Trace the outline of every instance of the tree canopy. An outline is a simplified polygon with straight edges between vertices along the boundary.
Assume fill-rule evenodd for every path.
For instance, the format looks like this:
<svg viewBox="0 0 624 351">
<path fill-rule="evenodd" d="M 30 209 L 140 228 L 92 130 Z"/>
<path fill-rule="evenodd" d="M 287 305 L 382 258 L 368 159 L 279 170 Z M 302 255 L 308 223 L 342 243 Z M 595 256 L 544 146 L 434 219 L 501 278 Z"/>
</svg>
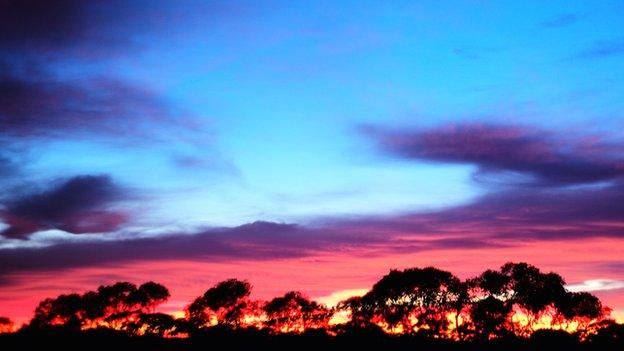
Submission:
<svg viewBox="0 0 624 351">
<path fill-rule="evenodd" d="M 509 336 L 528 337 L 540 330 L 547 329 L 573 333 L 581 338 L 589 338 L 602 328 L 618 329 L 608 323 L 610 310 L 595 296 L 587 292 L 571 292 L 566 289 L 564 279 L 556 273 L 540 271 L 537 267 L 524 263 L 506 263 L 497 270 L 488 269 L 478 276 L 463 280 L 449 272 L 434 267 L 394 269 L 377 281 L 365 295 L 348 298 L 332 308 L 314 301 L 300 291 L 290 291 L 267 301 L 251 299 L 252 285 L 245 280 L 229 279 L 215 284 L 185 307 L 185 318 L 175 318 L 158 310 L 158 306 L 170 298 L 169 290 L 163 285 L 153 282 L 147 282 L 138 286 L 129 282 L 120 282 L 110 285 L 102 285 L 93 291 L 65 294 L 45 299 L 39 303 L 30 322 L 24 327 L 33 330 L 56 328 L 77 331 L 98 328 L 114 329 L 133 335 L 147 334 L 168 337 L 183 336 L 206 332 L 215 327 L 230 330 L 257 329 L 273 334 L 292 333 L 304 333 L 314 330 L 324 331 L 333 335 L 352 330 L 380 331 L 392 334 L 420 335 L 429 338 L 463 340 L 469 339 L 482 340 Z M 0 317 L 0 332 L 14 330 L 11 320 Z"/>
</svg>

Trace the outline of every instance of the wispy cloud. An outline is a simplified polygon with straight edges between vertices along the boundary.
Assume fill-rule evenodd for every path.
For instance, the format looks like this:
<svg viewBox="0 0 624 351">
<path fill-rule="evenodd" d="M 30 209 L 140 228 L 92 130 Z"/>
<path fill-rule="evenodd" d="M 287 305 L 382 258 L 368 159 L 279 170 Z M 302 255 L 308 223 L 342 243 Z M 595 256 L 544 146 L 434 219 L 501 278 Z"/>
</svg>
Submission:
<svg viewBox="0 0 624 351">
<path fill-rule="evenodd" d="M 567 285 L 568 290 L 575 292 L 582 291 L 599 291 L 620 289 L 624 289 L 624 281 L 608 279 L 594 279 L 590 280 L 586 280 L 580 283 Z"/>
</svg>

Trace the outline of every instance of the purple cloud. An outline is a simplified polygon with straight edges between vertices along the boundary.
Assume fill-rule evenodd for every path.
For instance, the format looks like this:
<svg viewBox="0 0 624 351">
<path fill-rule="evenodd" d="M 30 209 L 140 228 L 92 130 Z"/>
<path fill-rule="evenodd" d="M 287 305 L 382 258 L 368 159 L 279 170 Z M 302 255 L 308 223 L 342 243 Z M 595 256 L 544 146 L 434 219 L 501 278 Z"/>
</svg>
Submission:
<svg viewBox="0 0 624 351">
<path fill-rule="evenodd" d="M 618 150 L 622 145 L 615 147 L 601 144 L 588 137 L 581 141 L 534 128 L 481 124 L 466 124 L 462 125 L 450 125 L 427 130 L 391 131 L 369 126 L 363 129 L 376 140 L 386 152 L 402 158 L 451 163 L 478 165 L 480 173 L 514 172 L 532 177 L 531 184 L 542 185 L 565 185 L 593 183 L 612 180 L 624 176 L 624 159 Z"/>
<path fill-rule="evenodd" d="M 527 240 L 574 239 L 592 237 L 624 237 L 624 184 L 571 190 L 565 189 L 547 189 L 543 188 L 513 189 L 484 196 L 469 204 L 432 212 L 408 214 L 396 217 L 363 219 L 359 223 L 360 228 L 369 232 L 405 234 L 417 236 L 423 233 L 443 237 L 450 234 L 453 238 L 467 238 L 478 239 L 495 244 L 511 244 L 515 242 Z M 341 227 L 345 224 L 335 223 Z"/>
<path fill-rule="evenodd" d="M 0 211 L 0 217 L 9 227 L 3 230 L 0 234 L 8 238 L 26 239 L 29 235 L 37 231 L 48 229 L 57 229 L 76 234 L 98 232 L 106 232 L 114 230 L 127 220 L 127 214 L 112 210 L 108 208 L 126 196 L 123 190 L 119 187 L 107 176 L 97 176 L 89 175 L 71 178 L 55 186 L 50 189 L 5 200 L 4 209 Z"/>
<path fill-rule="evenodd" d="M 147 132 L 146 122 L 169 124 L 173 128 L 187 127 L 190 131 L 193 119 L 169 106 L 156 94 L 121 81 L 106 79 L 95 79 L 80 81 L 65 82 L 47 78 L 28 80 L 21 78 L 5 77 L 0 79 L 0 122 L 3 126 L 2 137 L 54 137 L 75 138 L 87 135 L 91 137 L 100 136 L 113 136 L 117 139 L 121 136 L 143 134 L 145 138 L 157 138 L 158 136 Z"/>
<path fill-rule="evenodd" d="M 112 241 L 74 242 L 67 242 L 43 248 L 14 248 L 0 249 L 0 284 L 5 281 L 2 277 L 18 271 L 58 270 L 67 268 L 133 261 L 176 259 L 188 259 L 218 261 L 244 257 L 250 260 L 261 260 L 281 258 L 303 257 L 315 252 L 357 246 L 363 241 L 370 244 L 384 240 L 351 233 L 337 233 L 327 229 L 320 230 L 292 224 L 286 224 L 260 221 L 230 228 L 211 228 L 193 234 L 175 233 L 154 237 Z M 57 258 L 64 257 L 63 261 Z"/>
</svg>

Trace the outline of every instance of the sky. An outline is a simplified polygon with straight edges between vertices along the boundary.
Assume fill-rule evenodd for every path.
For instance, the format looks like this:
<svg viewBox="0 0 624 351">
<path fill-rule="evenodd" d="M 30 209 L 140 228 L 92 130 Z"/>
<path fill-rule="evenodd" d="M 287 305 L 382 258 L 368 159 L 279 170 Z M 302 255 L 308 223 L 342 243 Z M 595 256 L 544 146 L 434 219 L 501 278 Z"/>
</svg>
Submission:
<svg viewBox="0 0 624 351">
<path fill-rule="evenodd" d="M 158 281 L 173 290 L 165 311 L 176 312 L 219 280 L 234 277 L 251 281 L 255 297 L 268 298 L 295 289 L 327 302 L 367 289 L 391 268 L 434 266 L 467 278 L 510 261 L 524 261 L 563 275 L 570 289 L 592 291 L 613 309 L 614 317 L 624 319 L 624 28 L 621 24 L 622 1 L 451 1 L 386 2 L 350 1 L 148 1 L 0 0 L 0 314 L 26 322 L 40 299 L 72 291 L 80 292 L 117 281 Z"/>
</svg>

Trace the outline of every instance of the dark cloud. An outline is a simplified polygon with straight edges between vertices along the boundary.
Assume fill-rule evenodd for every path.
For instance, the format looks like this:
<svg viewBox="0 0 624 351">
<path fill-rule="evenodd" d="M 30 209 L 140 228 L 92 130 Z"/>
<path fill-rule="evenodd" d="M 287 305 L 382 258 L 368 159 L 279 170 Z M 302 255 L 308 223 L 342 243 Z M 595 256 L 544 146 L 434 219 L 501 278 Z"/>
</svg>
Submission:
<svg viewBox="0 0 624 351">
<path fill-rule="evenodd" d="M 222 2 L 180 1 L 175 2 L 142 0 L 127 1 L 123 0 L 0 0 L 0 46 L 3 50 L 1 56 L 16 61 L 31 59 L 41 63 L 50 60 L 72 59 L 81 61 L 131 55 L 144 49 L 144 43 L 154 38 L 162 39 L 184 25 L 204 31 L 219 20 L 226 19 L 231 15 L 238 16 L 243 10 L 255 6 Z"/>
<path fill-rule="evenodd" d="M 0 278 L 13 272 L 23 271 L 57 270 L 66 268 L 145 260 L 188 259 L 213 261 L 239 259 L 260 260 L 306 256 L 315 251 L 324 250 L 336 250 L 343 246 L 356 245 L 362 238 L 356 235 L 345 233 L 339 234 L 324 230 L 320 231 L 296 225 L 267 222 L 255 222 L 241 226 L 228 228 L 214 228 L 191 234 L 176 233 L 157 237 L 112 241 L 84 242 L 67 242 L 43 248 L 0 249 Z M 375 238 L 367 238 L 365 242 L 374 243 Z"/>
<path fill-rule="evenodd" d="M 549 19 L 542 22 L 540 22 L 540 26 L 546 28 L 559 28 L 569 26 L 573 24 L 578 22 L 581 18 L 581 16 L 577 14 L 573 13 L 566 13 L 568 14 L 563 14 Z"/>
<path fill-rule="evenodd" d="M 418 213 L 396 217 L 376 219 L 365 219 L 359 222 L 361 228 L 371 232 L 416 235 L 426 233 L 436 236 L 452 235 L 457 238 L 465 238 L 483 241 L 485 248 L 485 242 L 496 244 L 509 244 L 529 240 L 575 239 L 593 237 L 624 237 L 624 187 L 622 184 L 602 187 L 589 187 L 582 189 L 514 189 L 484 196 L 469 204 L 434 212 Z"/>
<path fill-rule="evenodd" d="M 9 227 L 2 231 L 1 235 L 10 238 L 24 239 L 34 232 L 47 229 L 58 229 L 75 234 L 112 231 L 127 220 L 127 214 L 109 209 L 109 207 L 126 196 L 123 190 L 118 186 L 107 176 L 99 176 L 90 175 L 71 178 L 49 189 L 43 191 L 4 200 L 4 208 L 0 213 L 1 218 Z"/>
<path fill-rule="evenodd" d="M 597 42 L 592 45 L 586 49 L 580 52 L 576 56 L 577 58 L 588 59 L 601 58 L 624 54 L 624 38 L 618 38 L 611 40 L 607 41 L 603 41 Z"/>
<path fill-rule="evenodd" d="M 51 0 L 47 1 L 29 0 L 0 0 L 0 47 L 4 47 L 7 52 L 24 56 L 44 55 L 49 58 L 67 55 L 89 58 L 114 55 L 126 51 L 136 43 L 135 37 L 149 29 L 154 19 L 153 7 L 140 8 L 141 3 L 115 0 L 108 1 L 98 0 L 87 1 L 71 0 Z"/>
<path fill-rule="evenodd" d="M 225 228 L 212 228 L 194 234 L 175 233 L 154 237 L 112 241 L 66 242 L 42 248 L 12 248 L 0 249 L 0 286 L 12 273 L 26 271 L 53 271 L 78 267 L 99 266 L 111 264 L 165 260 L 192 260 L 212 262 L 239 260 L 257 261 L 262 260 L 305 257 L 317 253 L 342 252 L 357 255 L 362 253 L 361 249 L 366 249 L 367 255 L 394 252 L 414 252 L 441 248 L 458 249 L 483 245 L 485 243 L 478 239 L 462 240 L 439 239 L 431 240 L 419 240 L 416 236 L 411 241 L 398 240 L 381 232 L 371 231 L 356 222 L 351 222 L 352 227 L 328 226 L 311 227 L 299 225 L 259 221 L 235 227 Z"/>
<path fill-rule="evenodd" d="M 3 126 L 2 136 L 23 138 L 44 137 L 61 137 L 65 139 L 72 139 L 88 136 L 93 140 L 105 136 L 118 140 L 129 135 L 136 136 L 135 142 L 141 142 L 141 136 L 146 139 L 163 137 L 155 134 L 154 129 L 148 124 L 168 125 L 167 133 L 175 133 L 176 129 L 184 128 L 190 130 L 195 122 L 192 117 L 169 106 L 162 98 L 148 90 L 117 80 L 102 78 L 68 81 L 61 81 L 46 77 L 32 80 L 21 78 L 6 76 L 0 79 L 0 122 Z"/>
<path fill-rule="evenodd" d="M 624 175 L 624 159 L 618 149 L 624 145 L 606 145 L 592 139 L 558 135 L 534 128 L 523 127 L 480 124 L 466 124 L 462 125 L 450 125 L 432 129 L 405 131 L 391 131 L 369 126 L 363 129 L 376 140 L 385 151 L 402 158 L 451 163 L 472 164 L 479 166 L 479 173 L 490 173 L 513 172 L 532 177 L 530 183 L 537 185 L 561 185 L 582 184 L 613 180 Z"/>
</svg>

